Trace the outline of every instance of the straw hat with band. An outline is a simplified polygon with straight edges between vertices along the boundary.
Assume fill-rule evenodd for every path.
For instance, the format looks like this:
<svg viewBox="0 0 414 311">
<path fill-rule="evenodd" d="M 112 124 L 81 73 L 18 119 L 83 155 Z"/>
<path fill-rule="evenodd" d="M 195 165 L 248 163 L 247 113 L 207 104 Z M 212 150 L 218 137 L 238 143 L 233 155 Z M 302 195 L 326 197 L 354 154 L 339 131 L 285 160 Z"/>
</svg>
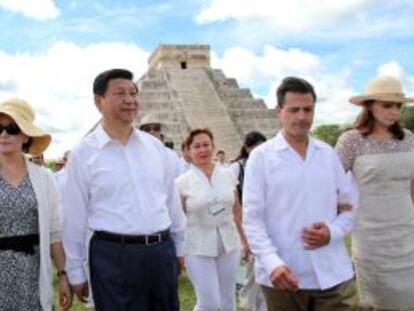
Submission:
<svg viewBox="0 0 414 311">
<path fill-rule="evenodd" d="M 32 139 L 32 141 L 29 147 L 28 153 L 35 156 L 42 154 L 46 150 L 49 145 L 51 140 L 51 136 L 40 129 L 33 124 L 35 117 L 33 110 L 28 103 L 20 99 L 15 98 L 2 102 L 0 105 L 0 112 L 7 115 L 14 120 L 14 121 L 24 134 Z"/>
<path fill-rule="evenodd" d="M 369 81 L 364 94 L 362 95 L 351 97 L 349 101 L 355 105 L 362 106 L 366 101 L 371 100 L 376 100 L 388 102 L 406 103 L 410 102 L 414 102 L 414 98 L 405 97 L 404 93 L 403 93 L 401 84 L 399 80 L 393 77 L 385 76 L 380 76 L 382 77 L 377 77 Z"/>
</svg>

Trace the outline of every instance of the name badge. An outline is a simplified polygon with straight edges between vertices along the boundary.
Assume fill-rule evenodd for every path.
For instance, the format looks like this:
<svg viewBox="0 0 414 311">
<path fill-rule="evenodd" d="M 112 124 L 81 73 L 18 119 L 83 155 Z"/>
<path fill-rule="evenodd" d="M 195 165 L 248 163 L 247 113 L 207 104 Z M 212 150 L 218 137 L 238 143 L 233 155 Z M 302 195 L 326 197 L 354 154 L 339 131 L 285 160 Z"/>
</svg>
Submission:
<svg viewBox="0 0 414 311">
<path fill-rule="evenodd" d="M 220 214 L 225 211 L 225 207 L 223 205 L 219 204 L 213 204 L 209 206 L 210 213 L 214 216 L 216 216 Z"/>
</svg>

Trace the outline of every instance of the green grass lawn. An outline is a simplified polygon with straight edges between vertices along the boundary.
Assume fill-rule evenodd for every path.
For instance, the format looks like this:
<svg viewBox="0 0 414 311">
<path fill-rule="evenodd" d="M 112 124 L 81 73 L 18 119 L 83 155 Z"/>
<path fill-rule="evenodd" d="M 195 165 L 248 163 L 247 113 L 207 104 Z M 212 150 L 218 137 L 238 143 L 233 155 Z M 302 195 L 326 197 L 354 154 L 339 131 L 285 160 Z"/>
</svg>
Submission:
<svg viewBox="0 0 414 311">
<path fill-rule="evenodd" d="M 192 311 L 195 304 L 195 297 L 192 285 L 184 272 L 180 277 L 179 282 L 179 294 L 181 307 L 180 310 L 183 311 Z M 75 299 L 74 303 L 71 309 L 71 310 L 76 311 L 84 311 L 85 309 L 83 305 L 76 299 Z M 54 282 L 56 289 L 57 282 L 56 278 Z M 58 307 L 58 301 L 56 298 L 56 304 Z M 239 309 L 239 311 L 243 310 Z M 57 299 L 57 294 L 56 297 Z"/>
</svg>

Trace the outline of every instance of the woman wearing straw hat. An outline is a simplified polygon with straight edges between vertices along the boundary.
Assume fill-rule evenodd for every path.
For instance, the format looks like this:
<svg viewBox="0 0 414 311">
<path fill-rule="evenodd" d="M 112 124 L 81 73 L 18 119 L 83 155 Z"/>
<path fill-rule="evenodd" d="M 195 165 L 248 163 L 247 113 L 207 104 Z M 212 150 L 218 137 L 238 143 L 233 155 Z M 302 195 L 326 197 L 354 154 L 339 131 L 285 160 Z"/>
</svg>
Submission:
<svg viewBox="0 0 414 311">
<path fill-rule="evenodd" d="M 353 236 L 352 250 L 355 261 L 358 284 L 362 301 L 379 310 L 398 310 L 414 306 L 414 213 L 413 200 L 414 158 L 414 137 L 412 133 L 403 129 L 398 122 L 400 110 L 404 103 L 414 102 L 414 98 L 408 98 L 404 96 L 400 82 L 393 77 L 377 77 L 369 82 L 364 95 L 351 97 L 350 102 L 361 107 L 362 110 L 351 130 L 345 132 L 338 140 L 337 149 L 346 170 L 352 171 L 360 194 L 359 206 L 356 212 L 355 229 Z"/>
<path fill-rule="evenodd" d="M 53 178 L 46 170 L 30 162 L 24 157 L 23 153 L 34 155 L 42 154 L 49 144 L 51 139 L 49 135 L 45 133 L 33 124 L 34 114 L 30 106 L 21 99 L 11 99 L 0 104 L 0 310 L 40 310 L 49 311 L 53 309 L 52 268 L 51 259 L 52 254 L 58 273 L 59 279 L 60 302 L 62 309 L 67 310 L 71 304 L 71 295 L 64 268 L 64 254 L 61 239 L 61 222 L 59 200 Z"/>
</svg>

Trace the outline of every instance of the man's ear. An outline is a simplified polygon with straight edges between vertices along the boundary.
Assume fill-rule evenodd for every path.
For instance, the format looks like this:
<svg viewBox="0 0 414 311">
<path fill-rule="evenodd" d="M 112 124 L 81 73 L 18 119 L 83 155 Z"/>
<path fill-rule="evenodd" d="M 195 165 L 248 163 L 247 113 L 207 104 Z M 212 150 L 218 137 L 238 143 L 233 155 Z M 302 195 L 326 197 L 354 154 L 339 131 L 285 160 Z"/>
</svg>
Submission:
<svg viewBox="0 0 414 311">
<path fill-rule="evenodd" d="M 278 104 L 275 109 L 275 116 L 278 118 L 280 115 L 280 113 L 282 109 Z"/>
<path fill-rule="evenodd" d="M 94 101 L 95 105 L 100 112 L 102 112 L 101 110 L 102 100 L 102 96 L 98 95 L 94 95 Z"/>
</svg>

